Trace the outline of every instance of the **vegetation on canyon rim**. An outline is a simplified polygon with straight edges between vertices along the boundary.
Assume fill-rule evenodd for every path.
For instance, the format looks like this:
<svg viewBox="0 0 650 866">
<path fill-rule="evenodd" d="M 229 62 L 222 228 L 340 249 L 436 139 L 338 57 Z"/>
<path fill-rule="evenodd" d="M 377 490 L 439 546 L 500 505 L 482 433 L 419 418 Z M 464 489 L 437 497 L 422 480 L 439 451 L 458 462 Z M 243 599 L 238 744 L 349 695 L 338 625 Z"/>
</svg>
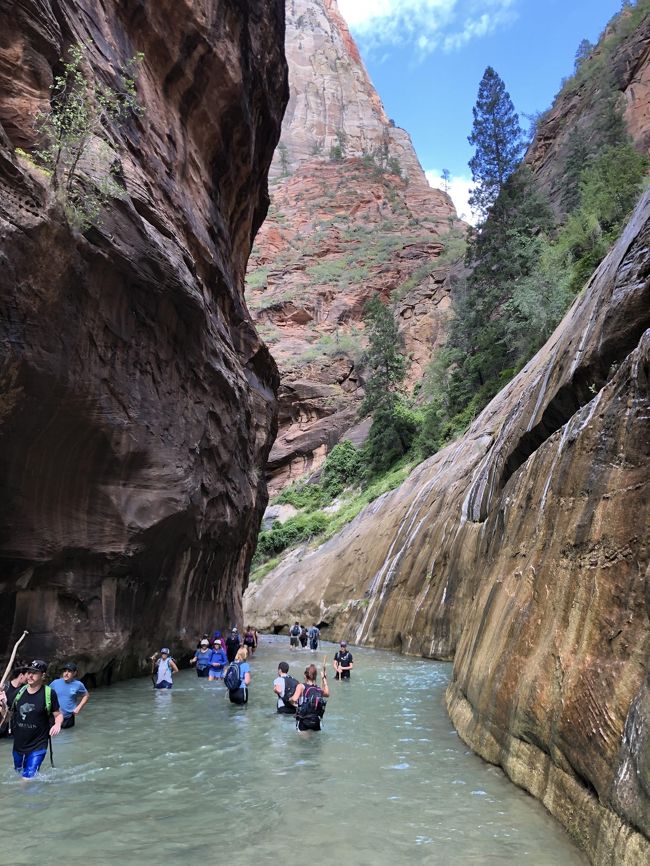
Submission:
<svg viewBox="0 0 650 866">
<path fill-rule="evenodd" d="M 465 252 L 465 275 L 455 278 L 452 297 L 453 312 L 447 344 L 435 353 L 425 378 L 410 398 L 400 389 L 405 373 L 392 309 L 375 298 L 367 308 L 366 333 L 368 339 L 366 396 L 361 413 L 373 415 L 370 436 L 362 450 L 344 441 L 331 450 L 317 484 L 301 482 L 281 494 L 276 501 L 293 504 L 301 513 L 260 535 L 256 556 L 257 579 L 277 561 L 259 567 L 266 559 L 297 543 L 330 537 L 375 497 L 400 483 L 413 466 L 463 432 L 480 411 L 546 341 L 585 282 L 617 238 L 642 189 L 648 166 L 647 158 L 635 150 L 627 133 L 610 61 L 613 50 L 650 9 L 650 0 L 641 0 L 632 11 L 623 9 L 596 51 L 582 43 L 577 53 L 575 76 L 563 85 L 563 90 L 586 86 L 589 109 L 586 121 L 574 129 L 562 154 L 563 213 L 558 218 L 523 158 L 524 138 L 512 101 L 497 73 L 488 67 L 480 85 L 470 142 L 477 148 L 471 164 L 474 182 L 473 201 L 482 218 L 466 241 L 449 235 L 445 240 L 459 260 Z M 351 265 L 367 266 L 357 249 L 353 258 L 342 258 L 340 273 L 331 262 L 318 263 L 314 278 L 347 279 Z M 338 511 L 322 512 L 338 496 Z"/>
<path fill-rule="evenodd" d="M 51 87 L 50 109 L 39 113 L 35 120 L 42 144 L 34 153 L 34 157 L 50 176 L 50 183 L 55 195 L 61 203 L 71 225 L 82 231 L 98 223 L 101 210 L 108 198 L 121 198 L 125 190 L 120 182 L 119 160 L 103 137 L 109 124 L 122 124 L 132 115 L 139 115 L 143 110 L 137 99 L 135 84 L 135 69 L 144 56 L 137 54 L 127 62 L 119 77 L 119 89 L 91 80 L 86 72 L 86 59 L 82 45 L 72 45 L 68 50 L 66 59 L 61 59 Z"/>
</svg>

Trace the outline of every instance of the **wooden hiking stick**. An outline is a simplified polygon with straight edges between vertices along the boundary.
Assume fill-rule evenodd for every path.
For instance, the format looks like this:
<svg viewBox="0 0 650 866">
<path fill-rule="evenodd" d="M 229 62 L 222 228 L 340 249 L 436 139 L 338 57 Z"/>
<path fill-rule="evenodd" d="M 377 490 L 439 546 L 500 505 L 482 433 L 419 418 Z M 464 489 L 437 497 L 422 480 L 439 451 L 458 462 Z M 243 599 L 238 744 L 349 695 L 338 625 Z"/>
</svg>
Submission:
<svg viewBox="0 0 650 866">
<path fill-rule="evenodd" d="M 7 666 L 0 682 L 0 687 L 1 689 L 4 685 L 12 668 L 16 655 L 17 649 L 20 644 L 29 633 L 26 629 L 22 635 L 15 644 Z"/>
<path fill-rule="evenodd" d="M 326 670 L 327 656 L 323 656 L 323 660 L 321 672 L 321 680 L 324 675 L 326 675 Z"/>
<path fill-rule="evenodd" d="M 0 682 L 0 690 L 2 690 L 7 679 L 11 671 L 16 655 L 18 647 L 23 640 L 29 633 L 26 629 L 15 644 L 7 666 Z M 9 712 L 9 707 L 6 700 L 6 696 L 3 690 L 2 694 L 4 699 L 0 703 L 0 723 L 4 722 Z"/>
</svg>

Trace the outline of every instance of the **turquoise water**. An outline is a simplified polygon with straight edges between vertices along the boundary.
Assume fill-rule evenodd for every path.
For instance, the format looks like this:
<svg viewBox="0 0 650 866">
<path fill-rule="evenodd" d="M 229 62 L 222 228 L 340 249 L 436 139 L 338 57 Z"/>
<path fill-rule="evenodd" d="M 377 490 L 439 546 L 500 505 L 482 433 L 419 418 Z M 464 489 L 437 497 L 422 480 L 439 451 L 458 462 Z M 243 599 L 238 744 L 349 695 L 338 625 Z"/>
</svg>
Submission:
<svg viewBox="0 0 650 866">
<path fill-rule="evenodd" d="M 148 680 L 130 681 L 95 691 L 75 727 L 54 739 L 55 769 L 46 768 L 39 781 L 24 784 L 13 775 L 9 741 L 0 741 L 0 864 L 102 864 L 176 866 L 227 857 L 230 863 L 274 864 L 307 857 L 324 866 L 344 863 L 379 866 L 409 863 L 431 866 L 500 866 L 524 863 L 528 866 L 572 866 L 586 862 L 566 835 L 537 802 L 511 784 L 500 771 L 472 755 L 455 733 L 443 706 L 450 665 L 352 647 L 356 665 L 351 682 L 334 682 L 321 734 L 297 735 L 293 718 L 276 715 L 272 684 L 279 660 L 287 659 L 296 678 L 313 657 L 308 650 L 289 653 L 286 638 L 265 637 L 252 664 L 251 702 L 244 709 L 229 705 L 221 685 L 198 679 L 192 670 L 179 673 L 172 692 L 154 692 Z M 332 659 L 333 647 L 326 644 L 322 649 Z"/>
</svg>

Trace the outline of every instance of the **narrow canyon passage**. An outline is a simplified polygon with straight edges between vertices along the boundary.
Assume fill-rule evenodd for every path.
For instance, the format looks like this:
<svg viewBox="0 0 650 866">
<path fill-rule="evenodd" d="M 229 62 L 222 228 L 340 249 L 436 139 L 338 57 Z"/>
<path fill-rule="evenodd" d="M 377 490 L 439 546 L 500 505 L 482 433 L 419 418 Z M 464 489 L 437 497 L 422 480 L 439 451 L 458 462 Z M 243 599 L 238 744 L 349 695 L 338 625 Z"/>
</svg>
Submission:
<svg viewBox="0 0 650 866">
<path fill-rule="evenodd" d="M 301 856 L 306 844 L 319 864 L 355 863 L 365 866 L 411 863 L 451 866 L 522 864 L 529 866 L 577 866 L 586 862 L 560 827 L 537 802 L 510 783 L 501 772 L 470 753 L 454 732 L 443 705 L 450 665 L 353 647 L 355 666 L 351 683 L 333 682 L 322 734 L 298 736 L 292 717 L 276 716 L 272 683 L 280 660 L 287 659 L 296 678 L 314 657 L 306 650 L 289 653 L 286 637 L 264 637 L 252 664 L 251 702 L 244 709 L 230 706 L 221 684 L 198 679 L 192 670 L 179 673 L 172 692 L 154 692 L 146 679 L 133 680 L 95 691 L 75 730 L 65 731 L 54 741 L 55 769 L 46 768 L 40 780 L 25 787 L 12 775 L 9 741 L 0 741 L 0 832 L 12 839 L 18 826 L 29 829 L 11 849 L 11 864 L 51 863 L 46 852 L 64 851 L 67 864 L 109 863 L 178 866 L 227 856 L 229 862 L 271 864 Z M 332 657 L 335 647 L 325 643 L 315 658 Z"/>
</svg>

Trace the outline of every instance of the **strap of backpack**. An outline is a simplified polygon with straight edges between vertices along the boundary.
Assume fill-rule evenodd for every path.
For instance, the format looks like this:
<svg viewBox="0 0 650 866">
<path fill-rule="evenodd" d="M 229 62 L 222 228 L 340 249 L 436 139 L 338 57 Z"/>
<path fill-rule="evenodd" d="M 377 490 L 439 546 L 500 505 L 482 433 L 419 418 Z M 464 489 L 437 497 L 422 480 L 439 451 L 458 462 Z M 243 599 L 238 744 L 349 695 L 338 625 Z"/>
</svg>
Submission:
<svg viewBox="0 0 650 866">
<path fill-rule="evenodd" d="M 45 704 L 47 713 L 51 715 L 52 709 L 52 700 L 51 696 L 52 690 L 49 685 L 45 685 Z"/>
<path fill-rule="evenodd" d="M 13 712 L 18 701 L 22 696 L 27 688 L 27 685 L 23 685 L 16 694 L 12 703 L 10 710 L 10 712 Z"/>
</svg>

